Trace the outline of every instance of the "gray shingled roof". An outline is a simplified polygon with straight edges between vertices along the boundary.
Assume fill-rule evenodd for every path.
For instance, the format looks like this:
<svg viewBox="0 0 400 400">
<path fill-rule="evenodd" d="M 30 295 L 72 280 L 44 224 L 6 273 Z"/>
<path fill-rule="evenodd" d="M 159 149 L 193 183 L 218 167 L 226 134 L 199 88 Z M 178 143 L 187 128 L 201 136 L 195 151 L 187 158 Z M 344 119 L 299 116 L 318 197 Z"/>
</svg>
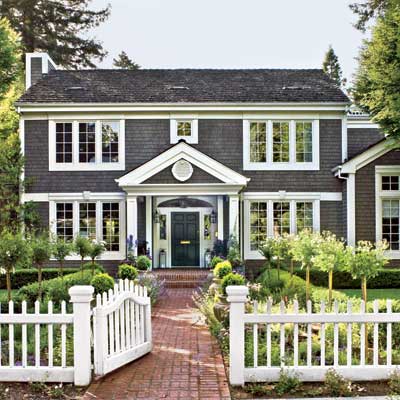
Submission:
<svg viewBox="0 0 400 400">
<path fill-rule="evenodd" d="M 343 92 L 320 70 L 315 69 L 303 70 L 264 69 L 244 70 L 181 69 L 169 70 L 103 70 L 99 69 L 71 71 L 62 70 L 54 71 L 34 85 L 20 98 L 19 103 L 181 103 L 185 102 L 196 103 L 232 103 L 318 102 L 328 103 L 337 102 L 341 103 L 349 101 Z"/>
</svg>

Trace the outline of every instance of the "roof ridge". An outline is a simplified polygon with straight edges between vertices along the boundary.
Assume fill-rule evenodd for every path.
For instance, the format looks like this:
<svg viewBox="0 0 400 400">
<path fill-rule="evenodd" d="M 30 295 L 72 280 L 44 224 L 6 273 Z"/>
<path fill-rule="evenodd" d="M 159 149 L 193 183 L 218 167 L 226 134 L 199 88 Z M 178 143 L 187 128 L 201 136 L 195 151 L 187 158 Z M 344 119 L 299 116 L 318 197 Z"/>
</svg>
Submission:
<svg viewBox="0 0 400 400">
<path fill-rule="evenodd" d="M 261 71 L 259 72 L 268 71 L 294 71 L 292 72 L 307 71 L 314 72 L 319 71 L 323 72 L 322 68 L 143 68 L 135 70 L 128 69 L 106 68 L 98 68 L 94 69 L 88 69 L 66 70 L 67 69 L 59 70 L 52 70 L 51 73 L 58 72 L 120 72 L 153 72 L 176 71 L 197 71 L 204 72 L 208 71 L 227 72 L 246 72 L 244 71 L 254 72 Z"/>
</svg>

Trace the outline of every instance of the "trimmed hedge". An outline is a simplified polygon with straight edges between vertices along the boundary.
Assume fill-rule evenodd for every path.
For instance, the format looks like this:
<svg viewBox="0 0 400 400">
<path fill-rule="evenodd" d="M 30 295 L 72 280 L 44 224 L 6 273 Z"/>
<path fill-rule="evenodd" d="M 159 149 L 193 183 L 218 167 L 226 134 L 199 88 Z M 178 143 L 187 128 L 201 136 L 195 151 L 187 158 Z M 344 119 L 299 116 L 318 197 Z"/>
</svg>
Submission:
<svg viewBox="0 0 400 400">
<path fill-rule="evenodd" d="M 15 271 L 11 276 L 11 285 L 12 289 L 18 289 L 29 284 L 36 282 L 38 278 L 38 271 L 34 267 L 29 269 L 23 269 Z M 59 272 L 58 268 L 46 268 L 42 270 L 42 279 L 45 280 L 53 279 L 58 277 Z M 6 289 L 6 274 L 0 276 L 0 289 Z M 64 276 L 79 271 L 79 268 L 64 268 Z"/>
<path fill-rule="evenodd" d="M 368 289 L 400 288 L 400 269 L 382 269 L 376 277 L 369 280 L 368 283 Z M 360 280 L 353 279 L 350 273 L 338 271 L 333 273 L 333 289 L 358 289 L 362 286 Z M 318 286 L 327 287 L 328 283 L 328 273 L 312 269 L 310 276 L 312 285 Z M 306 270 L 296 269 L 294 273 L 305 280 Z"/>
</svg>

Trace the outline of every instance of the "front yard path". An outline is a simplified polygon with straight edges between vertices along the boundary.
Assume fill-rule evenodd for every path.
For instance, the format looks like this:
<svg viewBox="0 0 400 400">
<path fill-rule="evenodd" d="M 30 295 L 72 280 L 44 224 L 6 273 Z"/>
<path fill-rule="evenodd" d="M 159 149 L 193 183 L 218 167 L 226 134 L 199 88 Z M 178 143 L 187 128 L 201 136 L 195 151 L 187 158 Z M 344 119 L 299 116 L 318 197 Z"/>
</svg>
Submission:
<svg viewBox="0 0 400 400">
<path fill-rule="evenodd" d="M 119 369 L 100 380 L 91 384 L 84 398 L 85 400 L 102 399 L 112 400 L 126 399 L 209 400 L 230 400 L 230 394 L 222 358 L 217 342 L 210 334 L 207 327 L 199 322 L 199 315 L 193 304 L 192 297 L 193 289 L 168 289 L 165 295 L 159 301 L 153 312 L 152 324 L 153 330 L 153 351 L 148 355 Z"/>
</svg>

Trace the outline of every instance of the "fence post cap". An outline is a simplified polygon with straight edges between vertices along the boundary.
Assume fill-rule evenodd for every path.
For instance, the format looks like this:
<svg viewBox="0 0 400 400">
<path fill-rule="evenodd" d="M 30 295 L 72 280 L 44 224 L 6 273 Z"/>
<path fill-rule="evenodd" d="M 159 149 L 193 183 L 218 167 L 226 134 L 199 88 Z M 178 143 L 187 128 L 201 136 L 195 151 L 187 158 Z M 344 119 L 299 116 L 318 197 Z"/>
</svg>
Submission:
<svg viewBox="0 0 400 400">
<path fill-rule="evenodd" d="M 249 293 L 249 290 L 247 286 L 243 286 L 231 285 L 233 286 L 229 286 L 226 288 L 226 292 L 228 296 L 227 298 L 228 302 L 245 302 Z"/>
<path fill-rule="evenodd" d="M 94 290 L 93 286 L 87 285 L 75 285 L 69 289 L 69 293 L 71 300 L 71 302 L 82 303 L 90 302 L 92 299 L 92 295 L 93 297 Z"/>
</svg>

